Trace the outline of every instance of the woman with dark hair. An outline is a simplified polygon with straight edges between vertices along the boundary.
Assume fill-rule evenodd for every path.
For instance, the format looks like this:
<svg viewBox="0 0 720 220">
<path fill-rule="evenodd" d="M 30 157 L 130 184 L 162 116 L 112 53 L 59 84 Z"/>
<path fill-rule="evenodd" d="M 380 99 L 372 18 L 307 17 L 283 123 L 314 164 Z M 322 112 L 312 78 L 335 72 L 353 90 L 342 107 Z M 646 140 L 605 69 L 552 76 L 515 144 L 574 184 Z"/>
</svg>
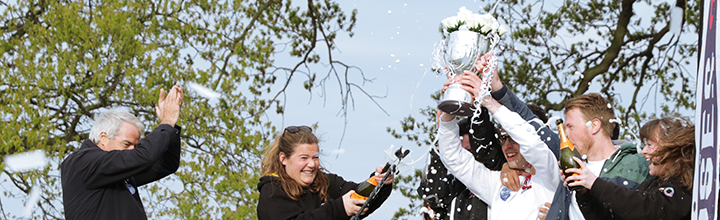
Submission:
<svg viewBox="0 0 720 220">
<path fill-rule="evenodd" d="M 359 184 L 346 181 L 340 176 L 326 172 L 319 162 L 319 150 L 317 137 L 312 133 L 312 129 L 307 126 L 288 126 L 266 150 L 262 163 L 263 178 L 261 177 L 258 186 L 260 193 L 257 209 L 258 219 L 348 219 L 358 213 L 365 200 L 349 198 Z M 365 212 L 365 216 L 377 209 L 391 193 L 393 177 L 389 176 L 381 190 Z M 379 183 L 385 174 L 374 176 Z M 382 170 L 382 165 L 375 169 L 379 174 Z"/>
<path fill-rule="evenodd" d="M 580 209 L 585 216 L 602 216 L 601 219 L 690 219 L 695 151 L 695 130 L 693 125 L 685 119 L 677 117 L 667 117 L 648 122 L 640 129 L 640 137 L 646 145 L 642 152 L 651 163 L 649 167 L 649 172 L 654 178 L 646 180 L 635 190 L 631 190 L 596 177 L 584 167 L 585 165 L 580 159 L 574 158 L 582 166 L 582 170 L 568 168 L 568 172 L 573 172 L 580 175 L 568 177 L 566 182 L 577 181 L 566 185 L 572 186 L 581 185 L 588 189 L 577 196 L 578 202 L 586 202 Z"/>
</svg>

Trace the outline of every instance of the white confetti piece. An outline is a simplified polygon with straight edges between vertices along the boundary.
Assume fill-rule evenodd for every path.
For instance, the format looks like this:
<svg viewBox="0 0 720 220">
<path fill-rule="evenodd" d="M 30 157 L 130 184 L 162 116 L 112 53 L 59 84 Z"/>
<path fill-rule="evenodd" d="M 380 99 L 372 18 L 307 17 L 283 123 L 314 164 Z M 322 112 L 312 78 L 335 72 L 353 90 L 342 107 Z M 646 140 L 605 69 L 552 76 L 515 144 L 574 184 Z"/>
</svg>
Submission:
<svg viewBox="0 0 720 220">
<path fill-rule="evenodd" d="M 24 217 L 30 219 L 31 217 L 32 211 L 36 206 L 40 198 L 40 191 L 39 187 L 37 183 L 35 183 L 31 190 L 26 203 L 25 206 L 24 213 Z"/>
<path fill-rule="evenodd" d="M 337 155 L 342 154 L 343 154 L 347 151 L 344 149 L 335 149 L 331 151 L 331 154 L 339 154 Z"/>
<path fill-rule="evenodd" d="M 22 172 L 26 171 L 43 169 L 47 164 L 45 153 L 43 150 L 35 150 L 35 151 L 6 156 L 4 160 L 6 166 L 6 170 L 12 173 L 17 172 Z"/>
<path fill-rule="evenodd" d="M 188 87 L 195 91 L 197 94 L 208 99 L 215 99 L 220 97 L 222 95 L 221 94 L 210 89 L 199 84 L 193 82 L 189 82 L 188 85 Z"/>
</svg>

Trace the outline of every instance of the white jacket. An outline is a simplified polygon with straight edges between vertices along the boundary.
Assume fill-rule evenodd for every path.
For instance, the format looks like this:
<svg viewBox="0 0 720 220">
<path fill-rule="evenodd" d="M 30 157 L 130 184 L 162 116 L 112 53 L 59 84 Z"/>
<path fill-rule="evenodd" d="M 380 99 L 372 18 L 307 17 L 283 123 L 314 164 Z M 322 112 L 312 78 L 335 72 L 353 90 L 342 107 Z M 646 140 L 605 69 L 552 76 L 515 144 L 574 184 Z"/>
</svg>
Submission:
<svg viewBox="0 0 720 220">
<path fill-rule="evenodd" d="M 483 164 L 476 161 L 470 152 L 461 147 L 461 142 L 459 138 L 459 129 L 456 120 L 448 122 L 440 122 L 439 131 L 439 146 L 441 160 L 452 174 L 466 185 L 468 189 L 490 206 L 489 220 L 506 219 L 537 219 L 540 207 L 546 202 L 551 202 L 555 191 L 560 181 L 558 165 L 554 155 L 537 134 L 533 126 L 529 124 L 516 113 L 509 110 L 503 106 L 494 114 L 494 118 L 499 122 L 506 131 L 520 146 L 520 152 L 527 161 L 532 164 L 536 171 L 529 182 L 532 188 L 513 192 L 502 185 L 500 171 L 492 171 L 486 168 Z M 519 182 L 524 182 L 525 178 L 521 176 Z"/>
</svg>

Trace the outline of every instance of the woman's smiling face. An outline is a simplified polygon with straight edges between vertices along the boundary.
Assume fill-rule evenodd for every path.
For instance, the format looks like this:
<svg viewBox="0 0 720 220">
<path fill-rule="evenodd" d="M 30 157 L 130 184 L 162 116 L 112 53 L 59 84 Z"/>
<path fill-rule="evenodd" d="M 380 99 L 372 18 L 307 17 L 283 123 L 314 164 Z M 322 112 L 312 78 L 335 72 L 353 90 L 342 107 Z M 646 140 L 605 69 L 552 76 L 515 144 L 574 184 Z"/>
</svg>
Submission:
<svg viewBox="0 0 720 220">
<path fill-rule="evenodd" d="M 657 141 L 653 140 L 646 140 L 646 145 L 643 149 L 641 153 L 641 154 L 645 156 L 646 158 L 650 163 L 648 166 L 649 170 L 649 174 L 653 176 L 659 176 L 661 173 L 664 167 L 665 166 L 661 164 L 657 164 L 652 161 L 652 154 L 658 149 L 659 145 Z"/>
<path fill-rule="evenodd" d="M 280 159 L 285 168 L 286 173 L 298 183 L 301 187 L 308 187 L 313 183 L 317 175 L 319 164 L 319 148 L 317 143 L 313 144 L 297 144 L 292 155 L 288 156 L 281 152 L 280 155 Z"/>
</svg>

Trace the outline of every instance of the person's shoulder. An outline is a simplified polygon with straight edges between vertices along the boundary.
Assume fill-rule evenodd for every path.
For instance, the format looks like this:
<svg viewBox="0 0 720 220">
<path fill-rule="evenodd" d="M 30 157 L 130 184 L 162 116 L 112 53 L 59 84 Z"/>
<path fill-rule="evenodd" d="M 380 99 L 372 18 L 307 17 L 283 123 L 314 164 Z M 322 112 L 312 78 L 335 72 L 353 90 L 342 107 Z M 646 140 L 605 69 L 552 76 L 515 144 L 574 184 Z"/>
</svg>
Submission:
<svg viewBox="0 0 720 220">
<path fill-rule="evenodd" d="M 273 183 L 280 183 L 281 181 L 281 179 L 279 177 L 275 176 L 261 176 L 258 183 L 258 189 L 262 188 L 262 186 Z"/>
<path fill-rule="evenodd" d="M 259 179 L 259 181 L 257 187 L 258 193 L 259 191 L 262 195 L 263 192 L 274 194 L 276 194 L 276 192 L 283 192 L 284 195 L 284 190 L 282 185 L 282 181 L 279 177 L 275 176 L 264 176 Z"/>
<path fill-rule="evenodd" d="M 70 162 L 81 158 L 88 153 L 99 152 L 104 151 L 98 147 L 93 142 L 88 139 L 86 139 L 86 140 L 82 142 L 80 148 L 76 150 L 77 151 L 71 153 L 64 159 L 62 163 L 65 164 L 66 162 Z"/>
<path fill-rule="evenodd" d="M 348 182 L 345 179 L 340 176 L 336 174 L 327 172 L 323 172 L 324 175 L 332 185 L 332 183 L 343 182 L 341 183 Z"/>
<path fill-rule="evenodd" d="M 613 140 L 613 144 L 615 145 L 619 145 L 621 150 L 635 152 L 633 153 L 638 153 L 637 150 L 637 143 L 625 140 Z"/>
</svg>

